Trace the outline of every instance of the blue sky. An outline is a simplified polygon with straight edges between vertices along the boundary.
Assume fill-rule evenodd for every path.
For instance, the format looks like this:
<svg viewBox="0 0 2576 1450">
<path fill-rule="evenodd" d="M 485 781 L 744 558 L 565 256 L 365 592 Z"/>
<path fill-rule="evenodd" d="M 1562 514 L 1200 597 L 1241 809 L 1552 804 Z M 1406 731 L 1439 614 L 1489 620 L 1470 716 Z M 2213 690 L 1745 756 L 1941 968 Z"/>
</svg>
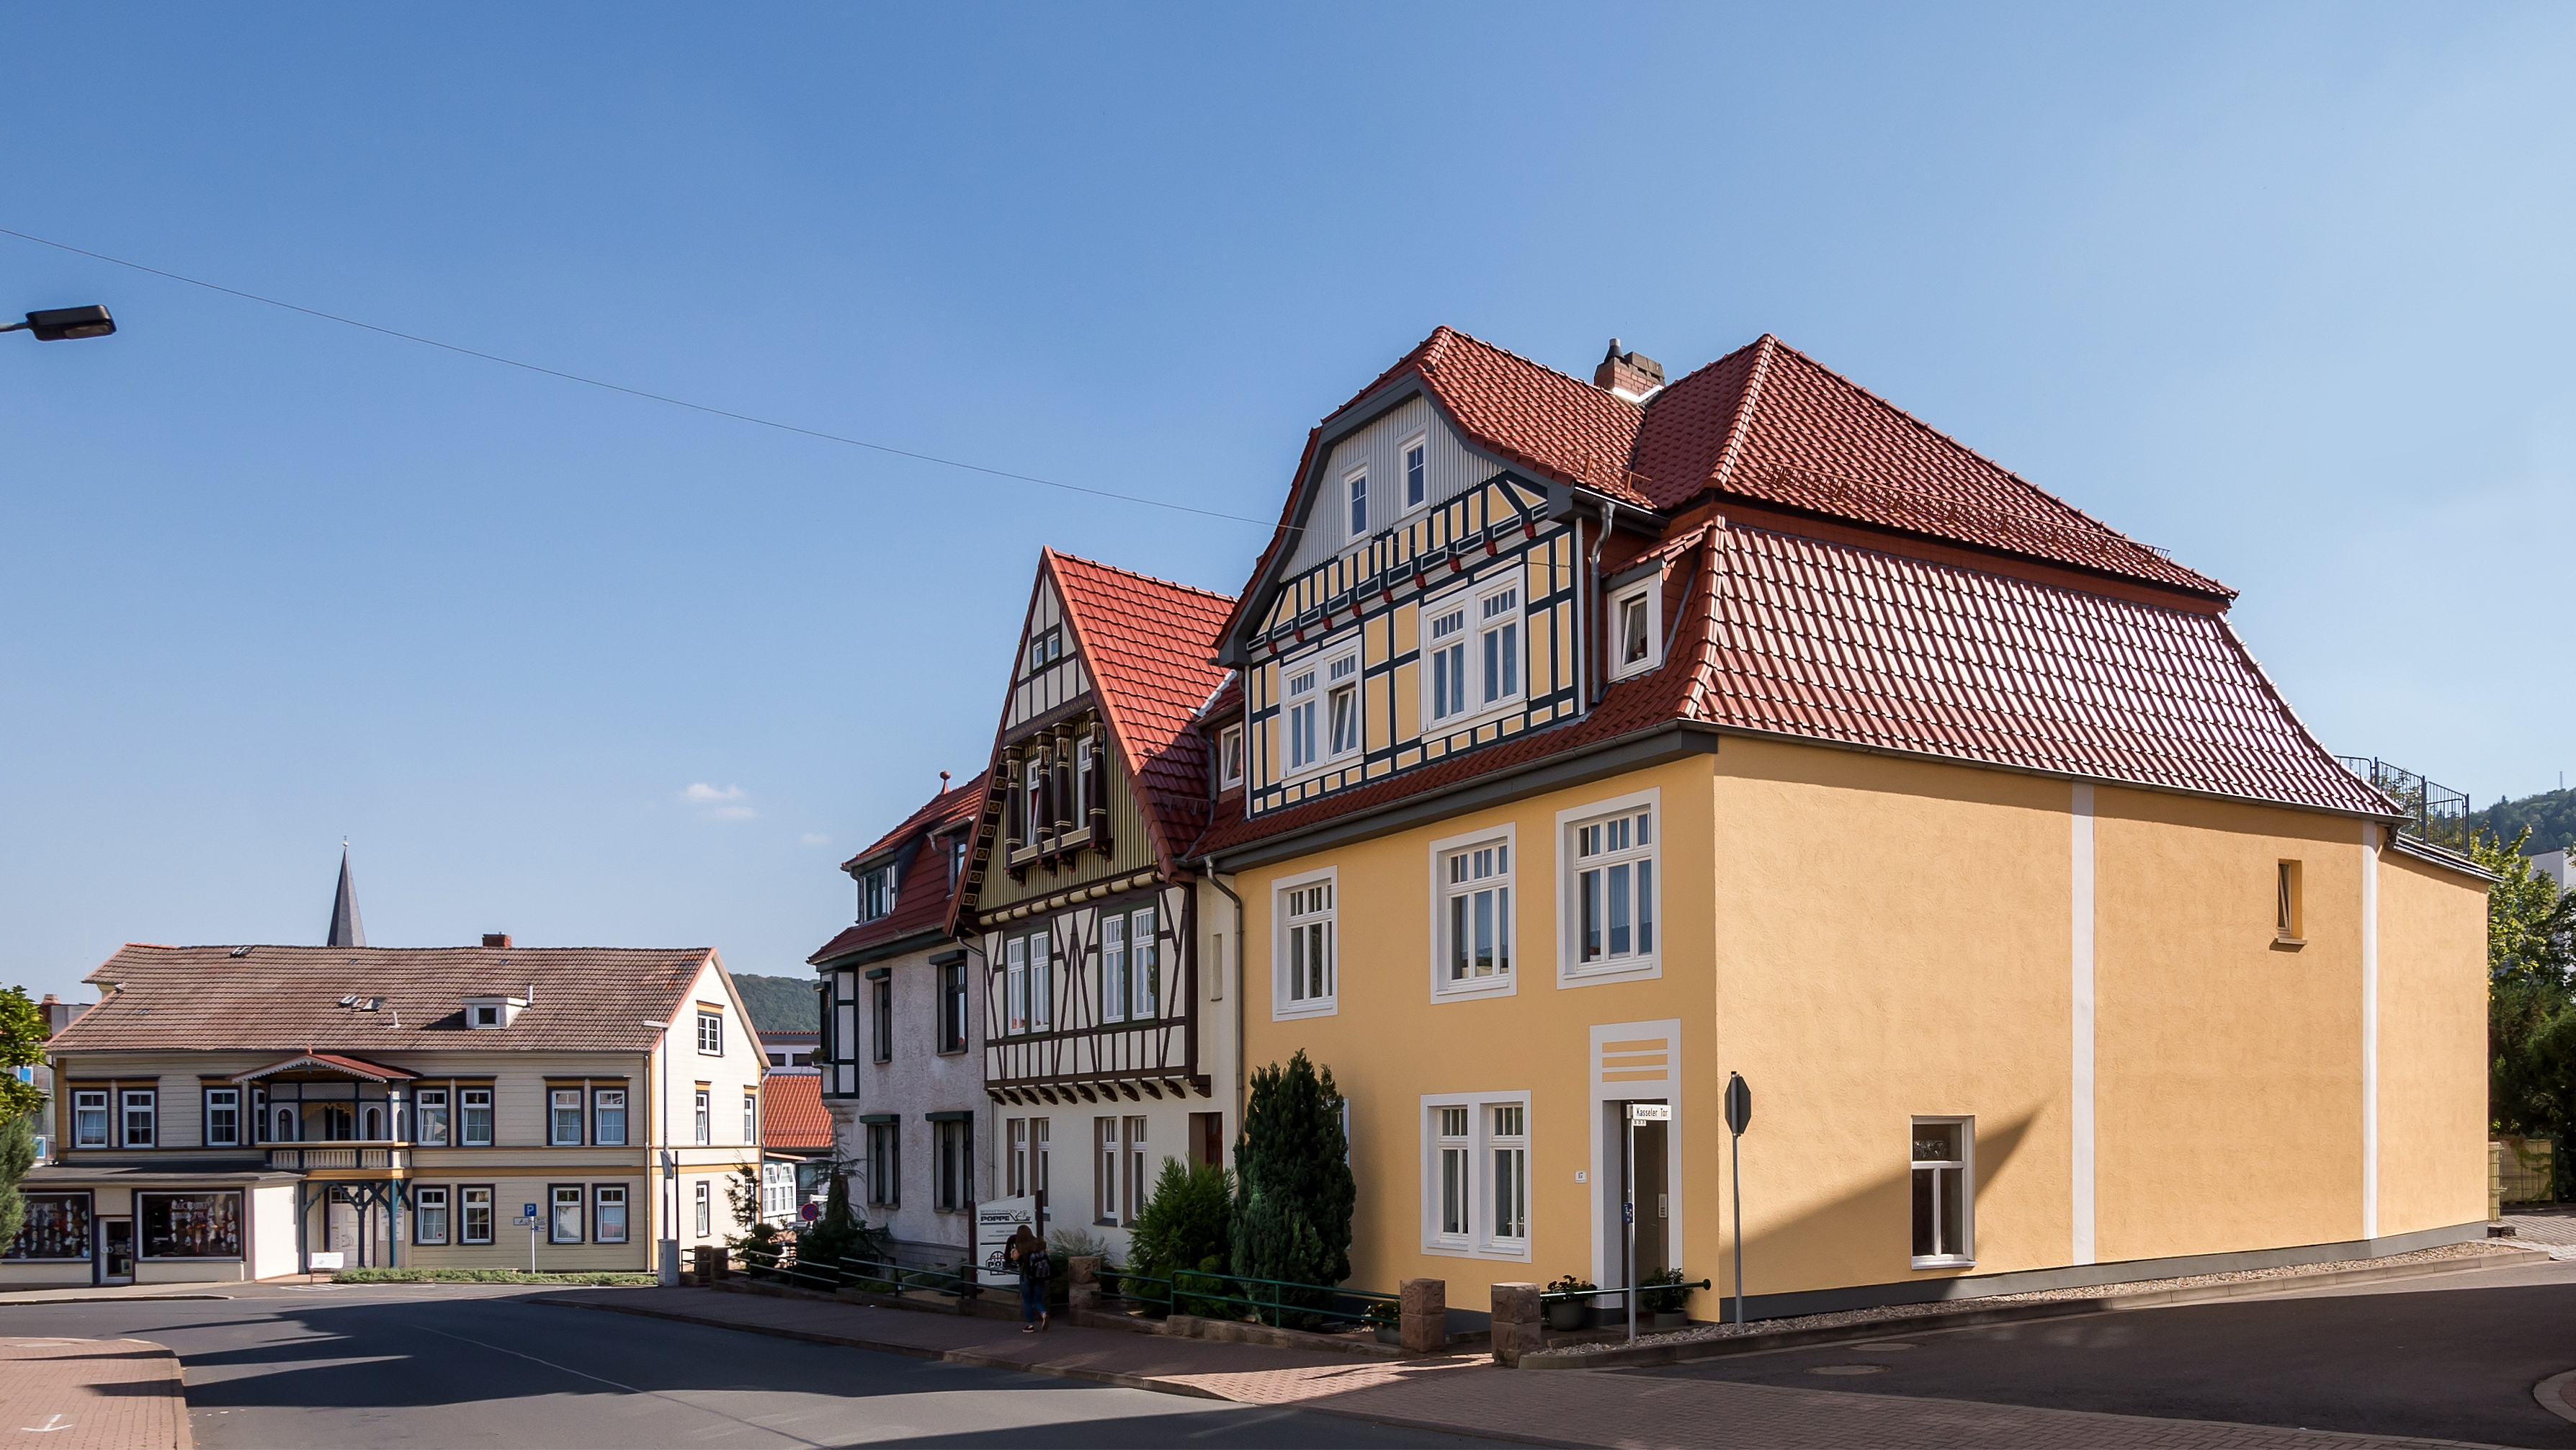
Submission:
<svg viewBox="0 0 2576 1450">
<path fill-rule="evenodd" d="M 69 8 L 12 15 L 9 48 L 49 79 L 0 92 L 1 226 L 560 369 L 918 451 L 1255 518 L 1273 515 L 1308 426 L 1441 322 L 1584 376 L 1614 333 L 1680 372 L 1770 330 L 1955 436 L 2244 593 L 2234 617 L 2287 694 L 2334 750 L 2394 758 L 2489 802 L 2575 770 L 2565 656 L 2575 464 L 2576 9 L 2539 7 L 1131 8 Z M 101 343 L 0 338 L 1 750 L 0 981 L 66 992 L 120 941 L 319 941 L 344 835 L 374 943 L 716 944 L 738 971 L 790 972 L 852 914 L 839 860 L 983 756 L 1041 544 L 1233 592 L 1264 541 L 1260 526 L 1065 494 L 734 423 L 418 347 L 0 236 L 0 310 L 106 301 L 126 330 Z"/>
</svg>

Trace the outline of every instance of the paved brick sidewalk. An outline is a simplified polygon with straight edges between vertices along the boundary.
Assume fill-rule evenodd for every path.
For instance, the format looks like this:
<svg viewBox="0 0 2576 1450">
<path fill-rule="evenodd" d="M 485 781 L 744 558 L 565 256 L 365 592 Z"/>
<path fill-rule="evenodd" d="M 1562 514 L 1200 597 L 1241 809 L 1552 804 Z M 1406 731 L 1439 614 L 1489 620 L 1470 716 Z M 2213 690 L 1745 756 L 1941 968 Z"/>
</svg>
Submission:
<svg viewBox="0 0 2576 1450">
<path fill-rule="evenodd" d="M 43 1447 L 47 1450 L 188 1450 L 191 1444 L 179 1361 L 167 1348 L 144 1340 L 0 1338 L 0 1447 Z"/>
<path fill-rule="evenodd" d="M 1037 1337 L 990 1320 L 698 1289 L 603 1289 L 544 1295 L 543 1302 L 567 1303 L 1255 1404 L 1289 1406 L 1376 1421 L 1552 1445 L 1674 1450 L 1758 1445 L 1807 1450 L 1903 1445 L 1945 1450 L 2083 1445 L 2122 1450 L 2344 1450 L 2459 1444 L 1955 1401 L 1665 1378 L 1609 1371 L 1509 1372 L 1478 1355 L 1395 1361 L 1268 1347 L 1062 1327 Z"/>
</svg>

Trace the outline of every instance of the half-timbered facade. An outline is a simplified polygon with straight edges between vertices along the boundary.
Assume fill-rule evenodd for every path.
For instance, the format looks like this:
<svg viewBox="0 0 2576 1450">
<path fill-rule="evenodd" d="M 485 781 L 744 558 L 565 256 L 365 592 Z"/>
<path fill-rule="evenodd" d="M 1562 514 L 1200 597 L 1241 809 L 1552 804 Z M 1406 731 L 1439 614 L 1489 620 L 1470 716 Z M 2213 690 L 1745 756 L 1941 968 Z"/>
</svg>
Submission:
<svg viewBox="0 0 2576 1450">
<path fill-rule="evenodd" d="M 1047 551 L 1042 556 L 1012 674 L 954 925 L 981 944 L 983 1087 L 1001 1120 L 994 1151 L 1002 1195 L 1043 1194 L 1053 1226 L 1082 1225 L 1121 1240 L 1165 1158 L 1221 1160 L 1232 1113 L 1220 1090 L 1233 1068 L 1223 1035 L 1209 1030 L 1227 995 L 1203 925 L 1199 880 L 1182 853 L 1207 821 L 1206 750 L 1192 719 L 1226 677 L 1211 659 L 1231 599 Z"/>
</svg>

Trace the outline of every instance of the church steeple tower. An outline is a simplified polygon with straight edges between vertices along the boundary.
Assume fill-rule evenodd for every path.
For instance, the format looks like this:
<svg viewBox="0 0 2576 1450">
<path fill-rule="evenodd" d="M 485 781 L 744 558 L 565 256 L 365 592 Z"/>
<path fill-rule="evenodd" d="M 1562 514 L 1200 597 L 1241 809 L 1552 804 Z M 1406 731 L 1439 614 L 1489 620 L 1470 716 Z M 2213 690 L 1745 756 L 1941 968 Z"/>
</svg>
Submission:
<svg viewBox="0 0 2576 1450">
<path fill-rule="evenodd" d="M 355 894 L 347 843 L 344 838 L 342 859 L 326 942 L 326 947 L 364 947 L 366 943 Z"/>
</svg>

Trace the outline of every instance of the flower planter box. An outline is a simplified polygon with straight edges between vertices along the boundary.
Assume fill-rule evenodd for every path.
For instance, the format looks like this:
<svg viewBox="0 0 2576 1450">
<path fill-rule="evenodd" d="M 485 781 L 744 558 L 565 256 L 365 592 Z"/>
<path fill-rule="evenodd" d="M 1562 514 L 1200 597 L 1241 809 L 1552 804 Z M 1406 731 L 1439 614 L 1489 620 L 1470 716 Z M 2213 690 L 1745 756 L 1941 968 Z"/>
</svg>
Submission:
<svg viewBox="0 0 2576 1450">
<path fill-rule="evenodd" d="M 1379 1324 L 1374 1327 L 1375 1338 L 1379 1343 L 1400 1346 L 1402 1342 L 1402 1331 L 1400 1325 L 1394 1326 Z"/>
<path fill-rule="evenodd" d="M 1551 1329 L 1570 1332 L 1584 1327 L 1587 1314 L 1586 1306 L 1581 1301 L 1560 1301 L 1546 1305 L 1545 1311 L 1547 1323 Z"/>
<path fill-rule="evenodd" d="M 1652 1328 L 1658 1331 L 1677 1330 L 1687 1327 L 1688 1319 L 1686 1311 L 1656 1311 L 1651 1316 Z"/>
</svg>

